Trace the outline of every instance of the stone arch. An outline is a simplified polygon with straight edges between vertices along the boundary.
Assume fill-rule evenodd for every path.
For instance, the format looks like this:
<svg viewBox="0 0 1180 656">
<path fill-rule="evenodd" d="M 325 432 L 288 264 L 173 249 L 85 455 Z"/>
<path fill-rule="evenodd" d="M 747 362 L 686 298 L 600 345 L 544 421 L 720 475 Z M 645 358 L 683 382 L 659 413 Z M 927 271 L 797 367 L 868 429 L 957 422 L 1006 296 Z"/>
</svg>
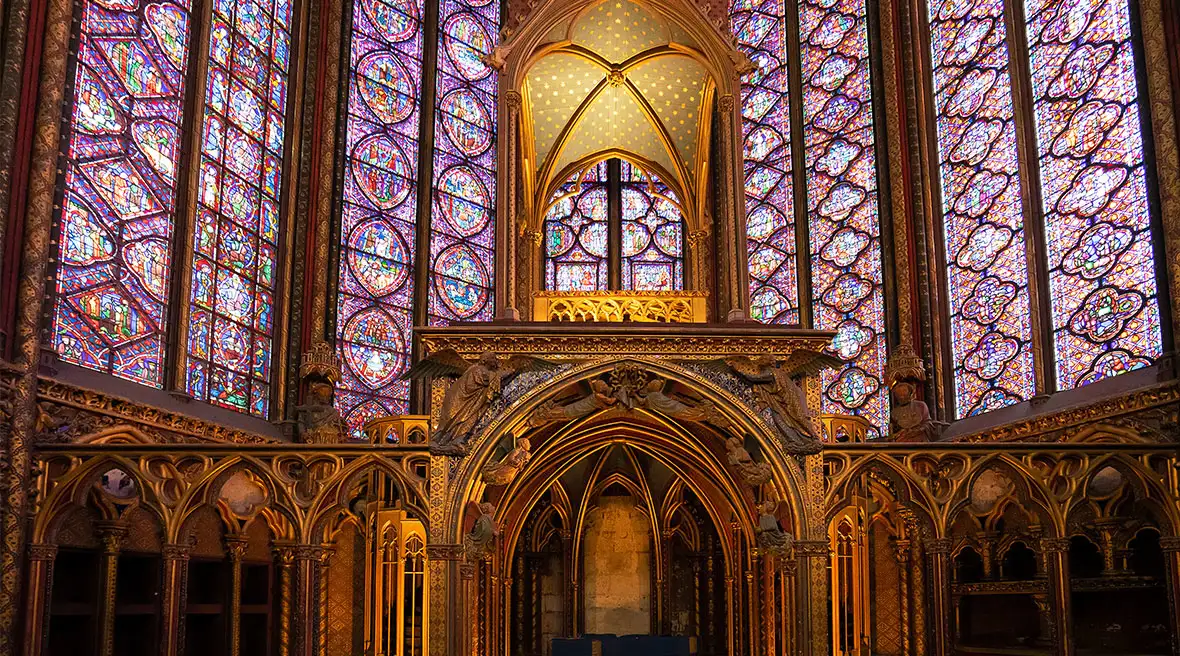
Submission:
<svg viewBox="0 0 1180 656">
<path fill-rule="evenodd" d="M 342 522 L 348 519 L 339 515 L 349 510 L 350 494 L 363 477 L 374 471 L 384 472 L 392 478 L 406 510 L 422 522 L 429 536 L 430 526 L 429 506 L 424 489 L 425 481 L 421 479 L 415 480 L 415 475 L 404 470 L 404 461 L 396 461 L 374 453 L 348 463 L 325 482 L 307 513 L 307 519 L 302 525 L 300 540 L 306 543 L 313 543 L 317 538 L 321 540 L 339 528 Z"/>
</svg>

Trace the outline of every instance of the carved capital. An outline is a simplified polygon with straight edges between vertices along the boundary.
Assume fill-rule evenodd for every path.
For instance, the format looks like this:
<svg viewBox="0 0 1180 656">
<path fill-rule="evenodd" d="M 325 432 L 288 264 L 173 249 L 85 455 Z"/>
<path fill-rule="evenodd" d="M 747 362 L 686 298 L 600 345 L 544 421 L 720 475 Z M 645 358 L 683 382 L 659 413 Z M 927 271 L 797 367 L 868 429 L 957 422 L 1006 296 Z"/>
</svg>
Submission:
<svg viewBox="0 0 1180 656">
<path fill-rule="evenodd" d="M 727 114 L 733 112 L 735 104 L 733 94 L 726 94 L 719 97 L 718 102 L 718 108 L 720 112 Z"/>
<path fill-rule="evenodd" d="M 118 522 L 108 521 L 96 522 L 99 536 L 103 546 L 103 553 L 108 554 L 118 554 L 122 549 L 125 543 L 128 532 L 128 527 Z"/>
<path fill-rule="evenodd" d="M 710 235 L 709 230 L 696 230 L 691 232 L 687 235 L 687 239 L 691 248 L 696 249 L 708 239 Z"/>
<path fill-rule="evenodd" d="M 951 552 L 952 543 L 950 539 L 946 538 L 937 538 L 924 541 L 925 550 L 932 555 L 947 555 Z"/>
<path fill-rule="evenodd" d="M 1040 542 L 1040 548 L 1045 555 L 1056 553 L 1065 553 L 1069 551 L 1070 541 L 1068 538 L 1043 538 Z"/>
<path fill-rule="evenodd" d="M 828 541 L 819 540 L 821 541 L 795 541 L 794 546 L 796 555 L 801 558 L 814 557 L 828 557 L 830 553 L 830 545 Z"/>
<path fill-rule="evenodd" d="M 248 545 L 248 538 L 243 535 L 229 535 L 225 537 L 225 546 L 231 560 L 238 561 L 242 560 L 245 555 Z"/>
<path fill-rule="evenodd" d="M 272 552 L 275 558 L 276 563 L 281 567 L 289 567 L 293 564 L 295 557 L 295 551 L 294 546 L 283 544 L 281 545 L 273 545 Z"/>
<path fill-rule="evenodd" d="M 1180 536 L 1162 536 L 1159 540 L 1160 550 L 1166 553 L 1180 552 Z"/>
<path fill-rule="evenodd" d="M 162 552 L 162 556 L 165 561 L 174 560 L 186 561 L 189 559 L 192 547 L 186 544 L 168 544 L 163 546 Z"/>
<path fill-rule="evenodd" d="M 28 548 L 28 553 L 30 561 L 53 561 L 56 557 L 58 549 L 57 545 L 49 544 L 30 544 Z"/>
<path fill-rule="evenodd" d="M 428 544 L 426 547 L 426 556 L 428 560 L 437 561 L 462 561 L 464 552 L 462 544 Z"/>
<path fill-rule="evenodd" d="M 294 560 L 303 561 L 319 561 L 323 547 L 310 545 L 296 545 L 292 548 Z"/>
<path fill-rule="evenodd" d="M 460 565 L 460 577 L 464 580 L 473 580 L 475 572 L 475 564 L 465 562 Z"/>
<path fill-rule="evenodd" d="M 521 93 L 515 90 L 510 90 L 505 95 L 505 103 L 510 112 L 514 113 L 519 112 L 523 104 L 523 99 Z"/>
</svg>

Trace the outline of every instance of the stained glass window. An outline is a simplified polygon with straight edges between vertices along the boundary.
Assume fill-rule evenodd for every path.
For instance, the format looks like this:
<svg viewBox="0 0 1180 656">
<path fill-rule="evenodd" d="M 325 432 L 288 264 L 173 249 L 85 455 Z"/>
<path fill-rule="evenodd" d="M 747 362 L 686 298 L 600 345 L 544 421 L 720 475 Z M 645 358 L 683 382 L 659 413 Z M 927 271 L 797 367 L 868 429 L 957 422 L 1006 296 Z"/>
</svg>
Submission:
<svg viewBox="0 0 1180 656">
<path fill-rule="evenodd" d="M 188 341 L 187 391 L 195 398 L 260 416 L 267 415 L 270 390 L 275 275 L 279 233 L 291 19 L 291 0 L 218 0 L 214 4 L 209 35 L 209 67 L 206 85 L 196 216 L 193 232 L 193 263 Z"/>
<path fill-rule="evenodd" d="M 419 98 L 422 73 L 422 0 L 358 0 L 353 10 L 345 141 L 344 179 L 336 343 L 343 363 L 343 375 L 336 394 L 336 404 L 354 431 L 372 417 L 405 412 L 408 404 L 408 385 L 397 378 L 409 366 L 413 304 L 413 276 L 417 198 L 414 191 L 417 172 L 419 125 Z"/>
<path fill-rule="evenodd" d="M 1049 292 L 1058 386 L 1065 390 L 1147 365 L 1161 353 L 1161 334 L 1135 70 L 1127 0 L 1030 0 L 1025 6 L 1049 273 Z"/>
<path fill-rule="evenodd" d="M 799 323 L 796 260 L 796 243 L 792 173 L 785 4 L 779 0 L 736 0 L 731 4 L 730 19 L 740 49 L 748 55 L 758 68 L 742 79 L 742 120 L 744 142 L 746 210 L 752 319 L 768 323 Z"/>
<path fill-rule="evenodd" d="M 811 0 L 800 3 L 800 13 L 805 161 L 811 250 L 812 287 L 815 328 L 837 331 L 831 348 L 849 363 L 836 372 L 828 371 L 821 375 L 823 412 L 863 415 L 879 431 L 888 425 L 888 406 L 882 379 L 886 356 L 881 249 L 865 0 L 840 0 L 825 3 Z"/>
<path fill-rule="evenodd" d="M 565 291 L 585 291 L 606 290 L 610 288 L 608 280 L 608 178 L 606 162 L 601 162 L 574 174 L 556 192 L 546 213 L 543 226 L 547 289 Z"/>
<path fill-rule="evenodd" d="M 61 359 L 147 385 L 161 387 L 168 299 L 181 136 L 180 127 L 189 52 L 190 4 L 165 0 L 149 4 L 82 2 L 65 168 L 64 192 L 59 227 L 53 343 Z"/>
<path fill-rule="evenodd" d="M 492 294 L 494 263 L 495 146 L 497 73 L 480 58 L 490 52 L 499 28 L 499 0 L 441 0 L 437 91 L 438 105 L 435 122 L 434 175 L 434 203 L 431 222 L 429 320 L 432 325 L 454 320 L 476 321 L 493 319 L 494 309 Z"/>
<path fill-rule="evenodd" d="M 620 167 L 621 219 L 622 290 L 658 290 L 667 291 L 683 289 L 684 270 L 684 223 L 678 199 L 673 191 L 656 176 L 623 160 Z"/>
<path fill-rule="evenodd" d="M 973 3 L 948 0 L 929 4 L 935 103 L 938 135 L 947 279 L 957 418 L 980 413 L 1033 397 L 1035 392 L 1032 354 L 1028 278 L 1015 130 L 1003 0 L 979 0 Z"/>
</svg>

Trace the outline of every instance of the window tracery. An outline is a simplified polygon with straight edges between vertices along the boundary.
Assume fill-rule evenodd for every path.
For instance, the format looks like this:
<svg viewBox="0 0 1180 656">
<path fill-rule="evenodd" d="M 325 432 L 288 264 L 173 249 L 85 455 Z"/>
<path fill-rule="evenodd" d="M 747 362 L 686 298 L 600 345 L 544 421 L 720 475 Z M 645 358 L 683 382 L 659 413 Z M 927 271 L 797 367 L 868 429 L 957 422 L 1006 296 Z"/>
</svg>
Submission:
<svg viewBox="0 0 1180 656">
<path fill-rule="evenodd" d="M 556 192 L 544 220 L 544 234 L 546 289 L 562 291 L 601 291 L 609 289 L 608 270 L 608 185 L 607 162 L 601 161 L 583 170 L 576 171 Z"/>
</svg>

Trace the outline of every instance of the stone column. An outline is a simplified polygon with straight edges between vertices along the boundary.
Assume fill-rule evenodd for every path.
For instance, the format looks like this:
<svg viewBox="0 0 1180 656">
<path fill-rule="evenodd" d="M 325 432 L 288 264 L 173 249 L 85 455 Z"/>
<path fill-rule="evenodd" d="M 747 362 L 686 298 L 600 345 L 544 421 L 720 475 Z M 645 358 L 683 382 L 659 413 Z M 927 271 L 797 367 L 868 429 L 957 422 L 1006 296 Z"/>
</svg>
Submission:
<svg viewBox="0 0 1180 656">
<path fill-rule="evenodd" d="M 249 540 L 243 535 L 230 535 L 225 538 L 226 548 L 230 561 L 231 580 L 230 587 L 230 605 L 228 622 L 229 634 L 229 656 L 240 656 L 242 563 Z"/>
<path fill-rule="evenodd" d="M 902 643 L 902 654 L 907 656 L 913 653 L 910 617 L 911 598 L 909 588 L 909 581 L 910 569 L 909 565 L 910 551 L 910 540 L 896 540 L 894 544 L 894 558 L 898 565 L 898 587 L 900 635 Z"/>
<path fill-rule="evenodd" d="M 28 584 L 25 600 L 25 617 L 24 650 L 25 656 L 39 656 L 46 651 L 52 588 L 54 563 L 57 555 L 57 546 L 49 544 L 30 544 L 28 551 Z"/>
<path fill-rule="evenodd" d="M 748 274 L 746 267 L 744 216 L 738 216 L 742 211 L 744 197 L 743 174 L 739 173 L 741 157 L 735 130 L 738 123 L 734 95 L 727 93 L 718 98 L 717 106 L 719 111 L 721 184 L 716 193 L 721 195 L 720 239 L 719 250 L 714 259 L 720 269 L 720 282 L 718 292 L 719 308 L 729 322 L 743 321 L 747 319 L 746 308 L 748 304 Z"/>
<path fill-rule="evenodd" d="M 288 545 L 276 545 L 273 550 L 274 561 L 277 567 L 279 590 L 279 597 L 276 638 L 278 656 L 291 656 L 292 631 L 291 622 L 293 581 L 292 580 L 292 565 L 294 561 L 294 550 Z"/>
<path fill-rule="evenodd" d="M 504 168 L 505 185 L 502 192 L 504 199 L 499 205 L 506 213 L 497 220 L 497 242 L 504 251 L 496 260 L 498 264 L 496 273 L 497 307 L 496 318 L 500 320 L 519 320 L 520 316 L 517 304 L 517 271 L 516 240 L 518 215 L 520 211 L 517 201 L 518 174 L 521 164 L 518 157 L 520 113 L 522 105 L 522 97 L 519 91 L 509 90 L 504 94 L 507 113 L 504 138 L 506 150 L 505 159 L 501 164 Z"/>
<path fill-rule="evenodd" d="M 1166 565 L 1165 586 L 1167 592 L 1169 609 L 1168 613 L 1171 639 L 1171 653 L 1175 656 L 1180 656 L 1180 597 L 1180 554 L 1180 537 L 1174 536 L 1160 537 L 1160 546 L 1164 556 Z"/>
<path fill-rule="evenodd" d="M 830 543 L 826 540 L 796 541 L 795 548 L 798 564 L 799 578 L 798 582 L 799 612 L 804 619 L 800 628 L 798 654 L 820 656 L 831 652 L 831 638 L 829 634 L 830 607 L 828 603 Z"/>
<path fill-rule="evenodd" d="M 191 547 L 187 545 L 170 544 L 163 547 L 163 587 L 161 603 L 162 622 L 161 652 L 162 656 L 176 656 L 180 653 L 183 634 L 182 627 L 182 614 L 186 598 L 188 566 Z"/>
<path fill-rule="evenodd" d="M 952 612 L 950 562 L 951 543 L 948 538 L 926 540 L 925 547 L 928 556 L 929 578 L 932 595 L 931 611 L 934 619 L 934 655 L 939 656 L 948 656 L 953 652 L 951 618 Z"/>
<path fill-rule="evenodd" d="M 478 624 L 475 619 L 478 609 L 476 583 L 476 565 L 468 562 L 462 562 L 459 567 L 461 585 L 462 591 L 460 611 L 450 618 L 452 622 L 450 628 L 459 635 L 459 654 L 463 656 L 474 655 L 478 647 L 480 637 L 477 632 Z"/>
<path fill-rule="evenodd" d="M 327 635 L 328 577 L 328 562 L 335 552 L 333 548 L 320 548 L 315 564 L 315 586 L 317 601 L 315 605 L 315 651 L 318 656 L 327 656 Z"/>
<path fill-rule="evenodd" d="M 799 616 L 796 612 L 797 606 L 797 591 L 796 578 L 797 564 L 795 560 L 782 557 L 779 561 L 781 572 L 782 591 L 781 596 L 782 640 L 783 642 L 781 654 L 799 654 L 799 643 L 797 637 L 799 622 Z"/>
<path fill-rule="evenodd" d="M 128 532 L 127 526 L 111 521 L 98 522 L 98 532 L 103 546 L 100 567 L 101 576 L 100 580 L 101 592 L 97 623 L 98 648 L 97 652 L 99 656 L 114 656 L 114 635 L 116 588 L 118 560 Z"/>
<path fill-rule="evenodd" d="M 298 545 L 293 548 L 294 577 L 295 585 L 293 601 L 294 612 L 292 615 L 294 656 L 315 656 L 316 605 L 317 601 L 315 594 L 315 575 L 322 548 L 308 545 Z"/>
<path fill-rule="evenodd" d="M 1068 538 L 1047 538 L 1041 540 L 1041 549 L 1044 555 L 1049 581 L 1049 598 L 1052 610 L 1051 632 L 1056 656 L 1072 656 L 1074 652 L 1068 556 L 1069 542 Z"/>
<path fill-rule="evenodd" d="M 911 578 L 910 585 L 913 632 L 913 653 L 917 656 L 926 656 L 928 652 L 928 644 L 926 626 L 926 603 L 925 568 L 922 547 L 919 541 L 915 540 L 910 544 L 910 564 L 909 571 Z"/>
</svg>

